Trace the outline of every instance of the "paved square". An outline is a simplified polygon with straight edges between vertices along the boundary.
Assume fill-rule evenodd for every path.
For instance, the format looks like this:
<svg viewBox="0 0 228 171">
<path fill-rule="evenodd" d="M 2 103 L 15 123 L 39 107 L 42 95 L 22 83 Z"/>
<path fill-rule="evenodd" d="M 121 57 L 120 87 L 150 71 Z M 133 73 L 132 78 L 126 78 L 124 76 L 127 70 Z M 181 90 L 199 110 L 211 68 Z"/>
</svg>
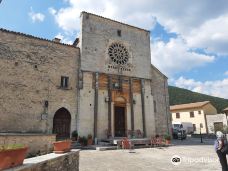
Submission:
<svg viewBox="0 0 228 171">
<path fill-rule="evenodd" d="M 154 148 L 134 149 L 131 154 L 129 150 L 119 150 L 101 151 L 89 150 L 80 152 L 80 171 L 90 171 L 94 170 L 99 171 L 139 171 L 143 170 L 154 171 L 169 171 L 173 170 L 178 171 L 184 170 L 185 171 L 220 171 L 221 169 L 216 153 L 214 151 L 213 145 L 203 145 L 195 143 L 195 145 L 189 145 L 186 141 L 181 144 L 174 146 L 166 148 Z M 171 163 L 171 158 L 175 155 L 181 156 L 181 163 L 176 166 Z"/>
</svg>

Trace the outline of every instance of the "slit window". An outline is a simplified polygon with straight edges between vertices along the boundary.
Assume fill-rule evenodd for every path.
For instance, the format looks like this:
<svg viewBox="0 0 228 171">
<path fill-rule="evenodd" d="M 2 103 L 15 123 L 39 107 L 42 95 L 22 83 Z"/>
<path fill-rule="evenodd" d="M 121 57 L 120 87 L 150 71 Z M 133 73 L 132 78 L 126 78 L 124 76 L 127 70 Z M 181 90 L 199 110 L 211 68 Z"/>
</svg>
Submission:
<svg viewBox="0 0 228 171">
<path fill-rule="evenodd" d="M 154 107 L 154 113 L 158 112 L 157 111 L 156 101 L 155 100 L 153 101 Z"/>
<path fill-rule="evenodd" d="M 69 82 L 69 77 L 63 76 L 61 76 L 61 86 L 60 84 L 61 88 L 68 88 Z"/>
<path fill-rule="evenodd" d="M 117 34 L 120 38 L 121 36 L 121 30 L 117 30 Z"/>
</svg>

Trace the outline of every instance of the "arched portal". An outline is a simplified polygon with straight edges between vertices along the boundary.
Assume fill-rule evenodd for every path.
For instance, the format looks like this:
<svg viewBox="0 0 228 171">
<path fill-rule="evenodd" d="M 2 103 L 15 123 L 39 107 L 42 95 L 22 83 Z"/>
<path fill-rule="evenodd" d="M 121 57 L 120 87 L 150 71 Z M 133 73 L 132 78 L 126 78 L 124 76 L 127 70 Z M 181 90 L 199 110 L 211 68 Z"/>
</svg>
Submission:
<svg viewBox="0 0 228 171">
<path fill-rule="evenodd" d="M 127 126 L 126 107 L 126 101 L 124 97 L 119 96 L 119 97 L 116 98 L 114 104 L 114 136 L 117 137 L 125 137 L 126 135 Z"/>
<path fill-rule="evenodd" d="M 54 116 L 53 121 L 53 133 L 56 134 L 56 138 L 59 140 L 62 139 L 66 139 L 70 138 L 70 133 L 71 117 L 70 113 L 67 109 L 63 108 L 59 108 L 61 109 L 57 110 Z"/>
</svg>

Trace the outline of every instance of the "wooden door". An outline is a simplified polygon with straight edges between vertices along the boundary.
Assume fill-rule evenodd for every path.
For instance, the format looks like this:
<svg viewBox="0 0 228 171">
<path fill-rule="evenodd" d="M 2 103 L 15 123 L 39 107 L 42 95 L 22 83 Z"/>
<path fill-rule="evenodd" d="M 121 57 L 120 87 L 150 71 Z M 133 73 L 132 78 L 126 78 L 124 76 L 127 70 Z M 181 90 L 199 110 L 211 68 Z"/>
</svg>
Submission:
<svg viewBox="0 0 228 171">
<path fill-rule="evenodd" d="M 58 110 L 55 114 L 53 121 L 53 133 L 56 134 L 56 139 L 60 140 L 62 139 L 66 139 L 70 138 L 70 130 L 71 116 L 69 112 L 64 108 L 62 108 Z"/>
<path fill-rule="evenodd" d="M 125 129 L 126 126 L 125 121 L 126 120 L 125 115 L 125 107 L 115 106 L 115 137 L 124 137 L 125 135 L 126 130 Z"/>
</svg>

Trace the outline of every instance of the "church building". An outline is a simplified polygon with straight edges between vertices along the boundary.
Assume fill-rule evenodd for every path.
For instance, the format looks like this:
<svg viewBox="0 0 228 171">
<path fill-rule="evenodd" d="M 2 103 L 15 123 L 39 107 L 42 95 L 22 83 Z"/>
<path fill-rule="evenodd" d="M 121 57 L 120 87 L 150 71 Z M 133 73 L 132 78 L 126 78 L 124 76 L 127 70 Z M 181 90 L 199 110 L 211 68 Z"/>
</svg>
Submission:
<svg viewBox="0 0 228 171">
<path fill-rule="evenodd" d="M 41 133 L 46 134 L 55 133 L 58 139 L 63 139 L 70 138 L 72 132 L 77 130 L 80 136 L 86 136 L 90 134 L 95 138 L 100 139 L 104 139 L 108 137 L 123 137 L 127 136 L 129 131 L 133 131 L 140 130 L 144 137 L 149 137 L 157 135 L 155 134 L 164 135 L 170 132 L 171 122 L 169 104 L 167 77 L 151 64 L 150 37 L 150 31 L 146 30 L 86 12 L 82 12 L 80 18 L 81 18 L 80 37 L 75 39 L 72 45 L 61 43 L 61 40 L 57 38 L 50 40 L 44 39 L 21 33 L 0 29 L 0 124 L 0 133 Z"/>
</svg>

